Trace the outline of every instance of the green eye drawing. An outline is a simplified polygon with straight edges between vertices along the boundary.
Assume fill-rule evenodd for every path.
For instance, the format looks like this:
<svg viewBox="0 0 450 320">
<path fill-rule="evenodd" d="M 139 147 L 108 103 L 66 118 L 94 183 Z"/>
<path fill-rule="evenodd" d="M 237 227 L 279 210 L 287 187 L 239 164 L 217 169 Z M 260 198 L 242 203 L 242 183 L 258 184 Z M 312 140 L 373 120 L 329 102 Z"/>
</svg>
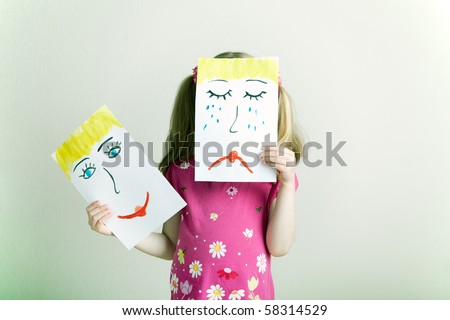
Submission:
<svg viewBox="0 0 450 320">
<path fill-rule="evenodd" d="M 222 98 L 225 100 L 227 95 L 231 97 L 231 94 L 232 90 L 230 90 L 224 94 L 223 95 L 217 94 L 215 93 L 210 90 L 206 93 L 211 95 L 210 96 L 209 98 L 216 97 L 217 99 Z"/>
<path fill-rule="evenodd" d="M 84 179 L 88 179 L 92 177 L 95 172 L 96 169 L 94 165 L 90 163 L 89 164 L 85 164 L 85 168 L 82 169 L 83 174 L 78 177 L 83 177 Z"/>
<path fill-rule="evenodd" d="M 262 94 L 267 94 L 265 93 L 267 92 L 263 91 L 257 95 L 253 95 L 246 91 L 246 93 L 243 98 L 248 97 L 249 97 L 250 100 L 254 99 L 253 98 L 257 100 L 257 102 L 259 98 L 263 98 Z"/>
<path fill-rule="evenodd" d="M 121 151 L 120 142 L 112 142 L 112 143 L 106 146 L 106 151 L 103 152 L 109 157 L 107 158 L 113 158 L 117 157 L 120 153 Z"/>
</svg>

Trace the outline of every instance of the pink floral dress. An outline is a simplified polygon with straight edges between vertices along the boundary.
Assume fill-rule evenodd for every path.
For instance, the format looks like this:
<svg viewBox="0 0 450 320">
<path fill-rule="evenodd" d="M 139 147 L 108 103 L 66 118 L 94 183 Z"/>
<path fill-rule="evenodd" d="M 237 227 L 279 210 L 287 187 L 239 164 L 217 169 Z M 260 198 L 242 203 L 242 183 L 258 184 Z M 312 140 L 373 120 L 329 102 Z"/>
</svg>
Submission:
<svg viewBox="0 0 450 320">
<path fill-rule="evenodd" d="M 274 299 L 274 289 L 271 271 L 271 257 L 265 243 L 265 236 L 270 204 L 275 199 L 279 187 L 279 183 L 231 182 L 195 182 L 193 161 L 170 166 L 166 174 L 167 179 L 188 204 L 181 212 L 178 241 L 174 254 L 170 277 L 171 299 L 221 300 L 262 299 Z"/>
</svg>

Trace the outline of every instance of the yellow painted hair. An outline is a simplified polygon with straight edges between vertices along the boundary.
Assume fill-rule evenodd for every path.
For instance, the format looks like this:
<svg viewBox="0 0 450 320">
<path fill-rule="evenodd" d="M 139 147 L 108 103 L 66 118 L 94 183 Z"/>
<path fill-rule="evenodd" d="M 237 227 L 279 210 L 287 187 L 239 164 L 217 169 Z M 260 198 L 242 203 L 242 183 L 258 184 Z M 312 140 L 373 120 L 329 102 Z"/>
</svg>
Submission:
<svg viewBox="0 0 450 320">
<path fill-rule="evenodd" d="M 122 127 L 122 126 L 110 110 L 105 106 L 101 106 L 93 115 L 71 134 L 61 146 L 55 151 L 55 157 L 56 161 L 70 180 L 70 170 L 72 169 L 74 162 L 81 158 L 81 157 L 89 155 L 93 146 L 101 140 L 112 128 L 114 126 Z"/>
<path fill-rule="evenodd" d="M 264 78 L 278 83 L 278 58 L 237 58 L 233 59 L 211 58 L 200 58 L 198 61 L 198 66 L 197 83 L 200 84 L 207 80 L 211 80 L 219 78 L 227 80 L 230 80 L 246 78 Z"/>
</svg>

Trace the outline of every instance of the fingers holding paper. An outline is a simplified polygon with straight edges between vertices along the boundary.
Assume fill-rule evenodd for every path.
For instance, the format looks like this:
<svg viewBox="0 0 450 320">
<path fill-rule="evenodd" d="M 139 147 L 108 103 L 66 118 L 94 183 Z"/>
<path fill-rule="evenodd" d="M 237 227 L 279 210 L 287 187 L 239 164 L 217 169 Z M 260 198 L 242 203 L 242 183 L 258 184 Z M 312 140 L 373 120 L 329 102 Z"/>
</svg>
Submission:
<svg viewBox="0 0 450 320">
<path fill-rule="evenodd" d="M 295 153 L 288 148 L 276 146 L 274 147 L 265 146 L 260 154 L 260 158 L 261 162 L 270 167 L 276 168 L 279 174 L 279 181 L 282 183 L 294 183 L 295 179 L 295 166 L 296 162 Z"/>
<path fill-rule="evenodd" d="M 88 206 L 86 210 L 88 217 L 88 224 L 90 225 L 91 229 L 101 234 L 106 235 L 114 235 L 103 223 L 112 217 L 112 213 L 107 204 L 101 205 L 97 200 Z"/>
</svg>

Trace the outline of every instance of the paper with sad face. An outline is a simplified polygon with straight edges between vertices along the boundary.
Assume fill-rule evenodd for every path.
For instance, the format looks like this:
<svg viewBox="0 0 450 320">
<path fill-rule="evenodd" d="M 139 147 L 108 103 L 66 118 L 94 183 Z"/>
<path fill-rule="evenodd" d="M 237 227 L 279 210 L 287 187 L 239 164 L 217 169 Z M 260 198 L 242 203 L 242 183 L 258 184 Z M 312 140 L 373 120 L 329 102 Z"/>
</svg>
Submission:
<svg viewBox="0 0 450 320">
<path fill-rule="evenodd" d="M 78 191 L 88 203 L 98 200 L 102 203 L 107 203 L 113 211 L 113 217 L 104 223 L 129 250 L 161 225 L 174 214 L 186 205 L 184 201 L 155 167 L 150 166 L 143 151 L 134 146 L 126 149 L 126 144 L 134 142 L 126 131 L 107 107 L 103 106 L 98 110 L 69 137 L 56 151 L 52 156 L 62 169 Z"/>
<path fill-rule="evenodd" d="M 275 146 L 277 139 L 278 101 L 278 58 L 254 58 L 232 59 L 200 58 L 198 62 L 195 115 L 195 140 L 197 144 L 195 155 L 197 166 L 195 170 L 195 181 L 276 181 L 276 171 L 260 163 L 258 156 L 263 145 L 270 143 Z"/>
</svg>

